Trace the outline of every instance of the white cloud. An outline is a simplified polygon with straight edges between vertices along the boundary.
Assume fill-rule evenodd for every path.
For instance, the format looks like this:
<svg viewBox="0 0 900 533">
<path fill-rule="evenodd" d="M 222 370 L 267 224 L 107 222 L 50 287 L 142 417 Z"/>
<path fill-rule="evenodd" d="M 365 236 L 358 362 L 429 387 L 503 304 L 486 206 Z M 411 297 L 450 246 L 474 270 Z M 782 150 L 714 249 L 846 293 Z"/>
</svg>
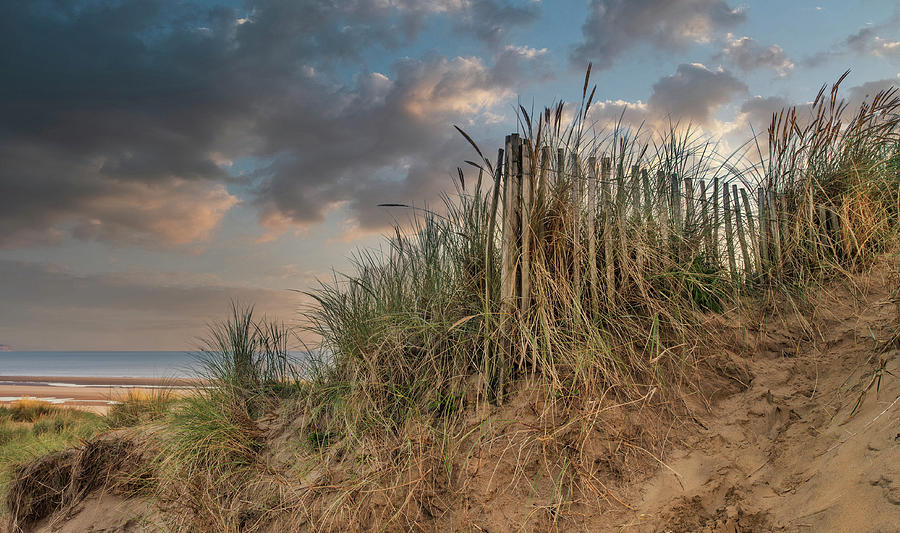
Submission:
<svg viewBox="0 0 900 533">
<path fill-rule="evenodd" d="M 762 45 L 750 37 L 736 37 L 732 34 L 728 34 L 726 42 L 721 52 L 720 56 L 736 65 L 740 70 L 749 71 L 764 68 L 770 68 L 779 75 L 783 77 L 789 74 L 794 68 L 794 63 L 780 46 L 774 44 L 767 47 Z"/>
</svg>

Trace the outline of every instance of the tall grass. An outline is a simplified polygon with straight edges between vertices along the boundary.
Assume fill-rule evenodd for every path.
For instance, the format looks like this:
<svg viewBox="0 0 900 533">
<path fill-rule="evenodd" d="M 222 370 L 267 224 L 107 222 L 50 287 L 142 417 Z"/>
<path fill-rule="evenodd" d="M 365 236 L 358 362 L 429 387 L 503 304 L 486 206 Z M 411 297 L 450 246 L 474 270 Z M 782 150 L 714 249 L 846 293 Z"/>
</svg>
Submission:
<svg viewBox="0 0 900 533">
<path fill-rule="evenodd" d="M 176 394 L 169 387 L 161 387 L 157 388 L 131 388 L 124 397 L 118 399 L 109 409 L 105 417 L 106 423 L 112 428 L 131 427 L 146 423 L 163 420 L 167 416 L 177 400 Z"/>
<path fill-rule="evenodd" d="M 864 102 L 858 110 L 847 110 L 847 103 L 839 98 L 839 88 L 848 71 L 827 91 L 824 85 L 809 108 L 807 117 L 796 109 L 786 109 L 775 115 L 768 130 L 769 152 L 764 162 L 763 187 L 780 197 L 779 213 L 786 225 L 782 236 L 784 251 L 782 262 L 774 267 L 785 270 L 783 275 L 800 285 L 824 271 L 849 268 L 872 262 L 896 236 L 900 219 L 900 175 L 898 171 L 898 125 L 900 121 L 900 94 L 896 88 L 880 91 Z"/>
<path fill-rule="evenodd" d="M 94 414 L 72 409 L 57 407 L 42 401 L 24 399 L 0 408 L 0 494 L 6 495 L 6 486 L 11 480 L 17 467 L 38 457 L 73 446 L 101 431 L 107 427 L 103 418 Z"/>
<path fill-rule="evenodd" d="M 157 488 L 159 497 L 185 516 L 177 525 L 179 530 L 200 525 L 201 530 L 229 530 L 229 520 L 241 520 L 228 515 L 232 500 L 260 460 L 259 452 L 263 444 L 263 433 L 257 421 L 259 416 L 278 405 L 277 399 L 295 394 L 300 383 L 290 348 L 291 333 L 283 324 L 254 314 L 254 308 L 233 303 L 230 318 L 209 326 L 209 334 L 198 357 L 201 368 L 201 385 L 173 405 L 155 470 L 160 473 Z"/>
<path fill-rule="evenodd" d="M 522 107 L 518 116 L 523 147 L 536 169 L 522 234 L 531 246 L 528 301 L 500 302 L 505 183 L 509 159 L 491 161 L 475 143 L 477 179 L 466 179 L 461 168 L 457 195 L 444 197 L 443 212 L 412 211 L 412 225 L 390 237 L 387 250 L 358 252 L 353 275 L 336 276 L 309 293 L 316 302 L 306 313 L 310 330 L 321 337 L 324 357 L 309 375 L 314 387 L 308 400 L 314 433 L 356 435 L 376 430 L 395 430 L 411 415 L 451 417 L 469 401 L 502 402 L 511 383 L 524 378 L 560 398 L 616 397 L 623 402 L 655 395 L 663 404 L 678 398 L 690 384 L 704 343 L 709 340 L 699 326 L 708 312 L 720 312 L 761 289 L 802 285 L 874 258 L 892 239 L 898 228 L 897 128 L 900 103 L 893 90 L 874 95 L 851 120 L 844 120 L 836 83 L 827 99 L 821 91 L 807 120 L 791 109 L 776 115 L 769 130 L 768 154 L 757 163 L 742 150 L 721 154 L 717 144 L 687 126 L 654 133 L 615 126 L 610 132 L 595 131 L 590 121 L 589 70 L 581 102 L 567 124 L 562 102 L 534 116 Z M 722 206 L 722 191 L 738 184 L 751 192 L 733 197 L 743 216 Z M 823 226 L 819 206 L 838 217 Z M 589 178 L 600 177 L 599 191 L 591 198 Z M 608 158 L 608 173 L 588 165 Z M 764 226 L 769 234 L 765 250 L 757 237 Z M 755 188 L 760 187 L 766 203 L 760 206 Z M 560 165 L 555 159 L 559 148 L 567 155 Z M 772 242 L 776 231 L 780 250 L 776 257 Z"/>
</svg>

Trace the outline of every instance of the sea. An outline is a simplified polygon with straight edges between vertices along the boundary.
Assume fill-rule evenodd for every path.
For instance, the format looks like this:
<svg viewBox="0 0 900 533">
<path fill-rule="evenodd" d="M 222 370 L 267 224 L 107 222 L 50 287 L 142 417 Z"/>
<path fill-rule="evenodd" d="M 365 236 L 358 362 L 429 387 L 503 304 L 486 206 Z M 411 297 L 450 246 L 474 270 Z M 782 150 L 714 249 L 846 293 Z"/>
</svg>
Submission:
<svg viewBox="0 0 900 533">
<path fill-rule="evenodd" d="M 0 376 L 50 376 L 73 377 L 118 377 L 141 378 L 186 378 L 199 377 L 200 366 L 195 352 L 181 351 L 0 351 Z"/>
</svg>

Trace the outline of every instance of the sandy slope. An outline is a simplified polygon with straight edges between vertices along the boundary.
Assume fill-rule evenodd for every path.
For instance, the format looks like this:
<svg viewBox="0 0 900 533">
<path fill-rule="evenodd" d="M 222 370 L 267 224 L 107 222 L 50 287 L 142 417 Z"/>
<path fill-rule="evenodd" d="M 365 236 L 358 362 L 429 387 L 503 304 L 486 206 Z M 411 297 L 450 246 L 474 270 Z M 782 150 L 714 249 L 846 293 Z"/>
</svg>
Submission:
<svg viewBox="0 0 900 533">
<path fill-rule="evenodd" d="M 664 462 L 643 475 L 639 471 L 629 480 L 607 480 L 624 505 L 586 511 L 583 521 L 558 523 L 559 530 L 648 532 L 677 531 L 743 532 L 769 531 L 900 532 L 900 299 L 896 274 L 882 268 L 863 279 L 852 290 L 845 288 L 815 297 L 801 313 L 787 311 L 770 316 L 764 325 L 725 324 L 733 333 L 735 350 L 741 352 L 752 377 L 740 392 L 719 398 L 696 420 L 700 428 L 669 453 Z M 496 490 L 506 482 L 502 478 L 494 484 L 474 483 L 463 499 L 466 506 L 420 527 L 424 530 L 473 531 L 508 531 L 526 522 L 525 530 L 546 530 L 548 522 L 523 520 L 533 503 Z M 155 513 L 143 502 L 125 502 L 111 497 L 94 495 L 66 517 L 54 517 L 52 529 L 46 521 L 38 531 L 154 531 Z M 883 362 L 883 379 L 878 392 L 872 378 Z M 364 524 L 346 524 L 348 530 L 365 530 Z M 502 468 L 491 467 L 490 477 L 502 476 Z M 863 403 L 850 416 L 860 395 Z"/>
<path fill-rule="evenodd" d="M 871 293 L 857 302 L 850 291 L 844 289 L 815 307 L 820 315 L 809 322 L 817 332 L 804 335 L 802 321 L 795 316 L 780 323 L 770 323 L 747 343 L 748 363 L 754 377 L 749 390 L 722 400 L 701 421 L 707 428 L 688 448 L 675 452 L 646 487 L 639 505 L 640 512 L 627 521 L 640 531 L 775 531 L 900 532 L 900 353 L 900 344 L 884 342 L 896 337 L 900 312 L 890 279 L 882 272 L 867 280 Z M 879 359 L 891 374 L 884 374 L 879 393 L 876 383 L 869 389 L 856 413 L 850 416 L 863 389 L 870 384 Z"/>
</svg>

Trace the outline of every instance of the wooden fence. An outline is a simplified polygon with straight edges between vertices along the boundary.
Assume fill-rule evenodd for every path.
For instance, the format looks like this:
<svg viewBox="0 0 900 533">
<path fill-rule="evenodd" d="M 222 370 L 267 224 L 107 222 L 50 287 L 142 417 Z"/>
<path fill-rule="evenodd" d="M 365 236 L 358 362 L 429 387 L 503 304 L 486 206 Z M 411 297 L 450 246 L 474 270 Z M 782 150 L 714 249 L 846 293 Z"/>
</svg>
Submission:
<svg viewBox="0 0 900 533">
<path fill-rule="evenodd" d="M 838 209 L 830 205 L 814 205 L 811 194 L 805 214 L 796 212 L 797 201 L 761 187 L 750 191 L 735 177 L 714 175 L 704 180 L 634 164 L 628 168 L 604 155 L 587 157 L 546 146 L 533 147 L 530 140 L 509 134 L 498 158 L 498 182 L 502 188 L 501 300 L 507 305 L 524 311 L 531 305 L 534 259 L 547 257 L 545 236 L 539 219 L 550 201 L 560 205 L 560 191 L 565 191 L 570 212 L 571 235 L 566 270 L 594 312 L 614 306 L 622 290 L 628 290 L 626 263 L 641 268 L 650 258 L 646 245 L 651 243 L 653 256 L 666 255 L 675 263 L 701 258 L 724 267 L 726 273 L 739 283 L 781 276 L 787 253 L 797 253 L 796 244 L 804 240 L 806 253 L 848 254 L 852 248 L 851 237 L 842 232 Z M 799 215 L 808 217 L 813 226 L 797 224 Z M 801 235 L 804 227 L 814 227 L 813 235 Z M 640 241 L 644 246 L 631 245 Z"/>
</svg>

